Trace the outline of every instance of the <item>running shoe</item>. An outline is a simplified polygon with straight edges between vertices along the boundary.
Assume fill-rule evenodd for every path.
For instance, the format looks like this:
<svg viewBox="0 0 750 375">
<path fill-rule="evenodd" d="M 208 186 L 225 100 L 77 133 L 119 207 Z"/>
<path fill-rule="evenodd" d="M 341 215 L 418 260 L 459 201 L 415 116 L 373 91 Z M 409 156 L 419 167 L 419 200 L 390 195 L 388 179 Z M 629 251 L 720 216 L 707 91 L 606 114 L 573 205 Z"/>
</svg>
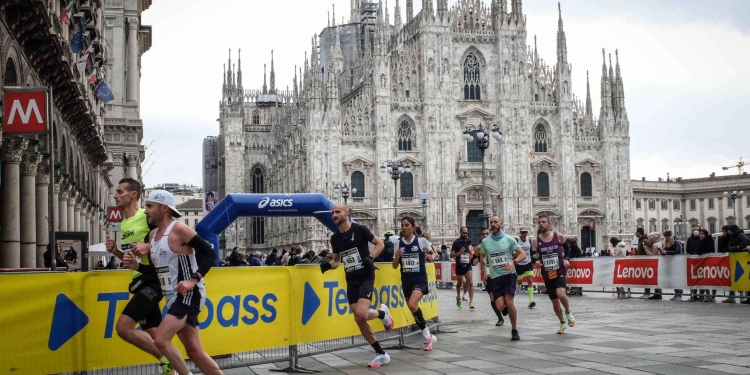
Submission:
<svg viewBox="0 0 750 375">
<path fill-rule="evenodd" d="M 727 303 L 734 304 L 735 302 L 733 298 L 727 298 L 723 300 L 722 299 L 722 303 Z"/>
<path fill-rule="evenodd" d="M 466 294 L 464 294 L 462 298 L 462 301 L 469 301 L 467 297 L 466 298 Z"/>
<path fill-rule="evenodd" d="M 564 334 L 567 327 L 567 324 L 564 322 L 560 322 L 560 326 L 558 330 L 557 329 L 557 334 Z"/>
<path fill-rule="evenodd" d="M 394 323 L 393 319 L 390 313 L 387 305 L 383 304 L 381 304 L 381 309 L 385 314 L 382 320 L 384 326 L 386 330 L 387 331 L 391 331 L 393 327 Z"/>
<path fill-rule="evenodd" d="M 520 340 L 520 336 L 517 330 L 512 330 L 512 336 L 511 340 L 514 341 L 518 341 Z"/>
<path fill-rule="evenodd" d="M 164 375 L 175 375 L 175 372 L 172 367 L 171 363 L 160 363 L 161 374 Z"/>
<path fill-rule="evenodd" d="M 566 318 L 570 327 L 574 327 L 577 324 L 573 315 L 572 312 L 567 314 L 566 313 Z"/>
<path fill-rule="evenodd" d="M 534 301 L 532 301 L 530 302 L 528 307 L 531 309 L 535 307 L 536 306 L 536 302 Z"/>
<path fill-rule="evenodd" d="M 368 365 L 368 367 L 372 368 L 376 368 L 381 366 L 382 365 L 387 364 L 390 362 L 390 358 L 388 354 L 384 353 L 385 354 L 378 354 Z"/>
<path fill-rule="evenodd" d="M 501 316 L 495 325 L 497 326 L 501 326 L 504 325 L 504 320 Z"/>
<path fill-rule="evenodd" d="M 457 296 L 456 301 L 457 301 L 456 304 L 458 308 L 462 308 L 462 302 L 460 298 L 458 297 Z"/>
<path fill-rule="evenodd" d="M 469 307 L 471 309 L 475 309 L 475 306 L 473 302 L 470 302 Z"/>
<path fill-rule="evenodd" d="M 437 339 L 434 335 L 431 335 L 429 339 L 428 340 L 423 342 L 423 351 L 431 351 L 433 347 L 433 344 L 436 343 Z"/>
</svg>

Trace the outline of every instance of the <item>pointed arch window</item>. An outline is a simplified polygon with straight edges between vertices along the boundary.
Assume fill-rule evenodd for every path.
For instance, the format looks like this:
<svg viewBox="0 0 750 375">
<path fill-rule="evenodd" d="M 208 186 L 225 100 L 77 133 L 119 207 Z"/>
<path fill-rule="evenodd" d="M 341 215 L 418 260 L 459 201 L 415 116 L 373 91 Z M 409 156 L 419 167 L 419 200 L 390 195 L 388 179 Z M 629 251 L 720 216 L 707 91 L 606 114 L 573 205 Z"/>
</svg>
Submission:
<svg viewBox="0 0 750 375">
<path fill-rule="evenodd" d="M 401 175 L 400 180 L 400 184 L 401 184 L 400 188 L 401 198 L 413 198 L 414 195 L 413 190 L 413 176 L 410 172 L 406 172 Z"/>
<path fill-rule="evenodd" d="M 365 198 L 365 177 L 363 173 L 359 171 L 352 172 L 351 178 L 352 198 Z M 353 190 L 356 189 L 356 192 Z"/>
<path fill-rule="evenodd" d="M 474 53 L 470 53 L 466 57 L 463 64 L 464 74 L 464 100 L 481 100 L 481 80 L 479 60 Z"/>
<path fill-rule="evenodd" d="M 540 153 L 544 153 L 548 152 L 548 138 L 547 131 L 544 125 L 540 123 L 535 127 L 534 136 L 534 152 Z"/>
<path fill-rule="evenodd" d="M 18 86 L 17 72 L 14 60 L 11 58 L 7 58 L 4 74 L 4 78 L 3 82 L 4 86 Z"/>
<path fill-rule="evenodd" d="M 251 236 L 252 236 L 252 244 L 263 244 L 265 239 L 265 222 L 263 217 L 254 217 L 251 224 L 252 230 Z M 264 177 L 264 170 L 259 166 L 257 166 L 252 169 L 251 177 L 252 175 L 252 193 L 265 193 Z"/>
<path fill-rule="evenodd" d="M 537 175 L 537 197 L 550 197 L 549 180 L 549 176 L 546 172 L 542 172 Z"/>
<path fill-rule="evenodd" d="M 252 124 L 255 125 L 259 125 L 260 123 L 260 119 L 259 112 L 256 110 L 254 110 L 252 116 Z"/>
<path fill-rule="evenodd" d="M 592 179 L 591 175 L 587 172 L 586 172 L 582 174 L 580 178 L 581 194 L 582 197 L 592 197 Z"/>
<path fill-rule="evenodd" d="M 413 136 L 412 127 L 410 122 L 406 120 L 402 120 L 399 124 L 398 131 L 398 151 L 411 151 L 413 146 Z"/>
</svg>

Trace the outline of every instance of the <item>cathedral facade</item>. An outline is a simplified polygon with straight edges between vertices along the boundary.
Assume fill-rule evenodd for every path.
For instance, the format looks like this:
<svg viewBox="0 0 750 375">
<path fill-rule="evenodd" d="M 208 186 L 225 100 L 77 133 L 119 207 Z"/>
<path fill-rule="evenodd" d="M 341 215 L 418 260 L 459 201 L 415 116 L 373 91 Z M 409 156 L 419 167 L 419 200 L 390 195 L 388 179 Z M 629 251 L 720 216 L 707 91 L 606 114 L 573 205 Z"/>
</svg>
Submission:
<svg viewBox="0 0 750 375">
<path fill-rule="evenodd" d="M 610 236 L 631 236 L 634 229 L 630 176 L 629 127 L 617 54 L 602 57 L 601 108 L 598 118 L 593 115 L 589 89 L 583 102 L 572 94 L 572 66 L 569 62 L 561 12 L 558 25 L 556 62 L 551 64 L 541 60 L 535 45 L 527 45 L 526 17 L 522 10 L 522 0 L 492 0 L 491 5 L 478 0 L 462 0 L 449 8 L 446 0 L 423 0 L 421 13 L 414 15 L 412 0 L 407 0 L 403 11 L 396 0 L 392 25 L 387 4 L 353 0 L 348 23 L 335 25 L 335 19 L 311 40 L 311 50 L 289 88 L 281 90 L 276 83 L 273 56 L 267 85 L 265 66 L 263 88 L 249 91 L 242 86 L 241 57 L 226 66 L 220 106 L 220 135 L 204 141 L 204 189 L 218 191 L 219 198 L 234 192 L 275 193 L 319 192 L 333 198 L 335 184 L 344 183 L 357 189 L 348 200 L 353 219 L 368 226 L 378 236 L 393 228 L 394 216 L 413 216 L 432 239 L 433 244 L 448 243 L 457 237 L 461 225 L 468 225 L 474 239 L 483 225 L 482 153 L 475 144 L 462 138 L 467 127 L 498 127 L 503 139 L 491 139 L 484 155 L 487 213 L 501 215 L 507 232 L 515 234 L 520 226 L 534 226 L 537 214 L 548 214 L 556 231 L 579 239 L 579 245 L 604 247 Z M 226 244 L 263 249 L 301 243 L 315 250 L 326 248 L 329 234 L 316 220 L 308 218 L 240 218 L 225 235 Z M 396 183 L 380 167 L 389 160 L 411 167 Z M 428 193 L 424 207 L 419 193 Z M 394 198 L 402 209 L 392 210 Z"/>
</svg>

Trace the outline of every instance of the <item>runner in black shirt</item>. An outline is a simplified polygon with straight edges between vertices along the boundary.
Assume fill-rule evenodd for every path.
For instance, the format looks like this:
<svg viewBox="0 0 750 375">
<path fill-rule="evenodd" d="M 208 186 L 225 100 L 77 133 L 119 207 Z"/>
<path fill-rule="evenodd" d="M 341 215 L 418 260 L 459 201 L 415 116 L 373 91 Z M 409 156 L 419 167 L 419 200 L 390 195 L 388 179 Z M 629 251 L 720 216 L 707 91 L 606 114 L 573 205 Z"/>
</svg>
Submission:
<svg viewBox="0 0 750 375">
<path fill-rule="evenodd" d="M 468 228 L 464 226 L 460 228 L 461 237 L 454 241 L 451 250 L 451 256 L 456 262 L 455 270 L 457 281 L 456 289 L 457 293 L 456 301 L 457 307 L 462 308 L 461 289 L 462 285 L 469 293 L 470 309 L 474 309 L 473 298 L 472 262 L 474 255 L 474 249 L 468 236 L 469 235 Z"/>
<path fill-rule="evenodd" d="M 368 320 L 381 319 L 386 330 L 390 331 L 393 326 L 393 320 L 386 305 L 381 303 L 381 310 L 370 309 L 371 299 L 375 281 L 373 258 L 378 256 L 384 247 L 383 241 L 374 236 L 368 228 L 349 221 L 349 210 L 344 204 L 338 203 L 332 209 L 333 222 L 338 226 L 338 231 L 331 236 L 331 244 L 333 251 L 333 258 L 331 262 L 319 265 L 323 273 L 331 269 L 335 269 L 343 264 L 346 274 L 348 302 L 363 336 L 378 354 L 373 361 L 369 363 L 368 367 L 377 367 L 390 362 L 390 357 L 381 347 L 372 329 L 368 324 Z M 372 243 L 375 247 L 371 255 L 367 243 Z"/>
</svg>

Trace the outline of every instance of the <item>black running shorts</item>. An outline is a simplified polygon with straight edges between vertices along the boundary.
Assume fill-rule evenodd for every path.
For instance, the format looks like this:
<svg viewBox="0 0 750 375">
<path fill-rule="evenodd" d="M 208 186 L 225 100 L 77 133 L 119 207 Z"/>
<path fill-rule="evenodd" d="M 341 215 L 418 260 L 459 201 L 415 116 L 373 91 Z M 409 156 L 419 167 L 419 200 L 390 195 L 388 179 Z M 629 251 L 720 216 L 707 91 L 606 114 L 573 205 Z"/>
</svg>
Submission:
<svg viewBox="0 0 750 375">
<path fill-rule="evenodd" d="M 194 305 L 187 305 L 181 302 L 175 301 L 169 308 L 167 313 L 174 316 L 180 320 L 186 316 L 187 316 L 186 324 L 192 327 L 198 327 L 199 323 L 198 318 L 200 312 L 200 308 Z"/>
<path fill-rule="evenodd" d="M 348 301 L 350 305 L 355 304 L 359 301 L 358 300 L 363 298 L 371 301 L 374 285 L 374 278 L 367 278 L 369 279 L 354 281 L 347 281 L 347 291 Z"/>
<path fill-rule="evenodd" d="M 128 302 L 121 315 L 127 316 L 135 321 L 145 330 L 158 327 L 162 320 L 162 315 L 159 307 L 159 303 L 163 297 L 159 284 L 148 285 L 141 288 L 133 294 L 132 298 Z"/>
<path fill-rule="evenodd" d="M 404 296 L 407 301 L 409 300 L 413 291 L 419 291 L 424 295 L 422 296 L 429 294 L 428 282 L 409 283 L 403 282 L 403 292 Z"/>
<path fill-rule="evenodd" d="M 516 289 L 517 275 L 514 273 L 501 276 L 494 278 L 487 278 L 487 292 L 495 299 L 505 295 L 515 295 Z"/>
<path fill-rule="evenodd" d="M 557 292 L 557 288 L 566 288 L 566 276 L 559 276 L 554 279 L 545 280 L 545 285 L 548 296 L 552 300 L 558 299 Z"/>
</svg>

